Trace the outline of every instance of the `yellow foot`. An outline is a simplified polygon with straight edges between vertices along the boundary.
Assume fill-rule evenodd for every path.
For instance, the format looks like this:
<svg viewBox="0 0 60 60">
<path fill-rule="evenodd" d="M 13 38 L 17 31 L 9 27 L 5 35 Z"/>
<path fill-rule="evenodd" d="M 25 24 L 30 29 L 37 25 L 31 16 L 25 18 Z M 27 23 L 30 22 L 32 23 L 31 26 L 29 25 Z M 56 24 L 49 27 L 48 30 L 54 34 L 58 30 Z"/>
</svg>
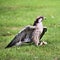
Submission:
<svg viewBox="0 0 60 60">
<path fill-rule="evenodd" d="M 44 41 L 43 40 L 40 44 L 40 46 L 45 45 L 48 43 Z"/>
</svg>

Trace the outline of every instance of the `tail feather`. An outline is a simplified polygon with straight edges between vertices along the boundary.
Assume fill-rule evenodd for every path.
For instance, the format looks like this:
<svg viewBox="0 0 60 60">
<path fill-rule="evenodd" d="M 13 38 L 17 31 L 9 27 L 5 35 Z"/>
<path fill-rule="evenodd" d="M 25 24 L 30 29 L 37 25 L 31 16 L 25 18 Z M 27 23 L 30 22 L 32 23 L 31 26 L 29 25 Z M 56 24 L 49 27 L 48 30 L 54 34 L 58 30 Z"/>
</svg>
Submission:
<svg viewBox="0 0 60 60">
<path fill-rule="evenodd" d="M 11 41 L 5 48 L 9 48 L 15 45 L 15 42 Z"/>
<path fill-rule="evenodd" d="M 18 40 L 16 35 L 13 39 L 5 48 L 9 48 L 15 45 L 19 40 Z"/>
</svg>

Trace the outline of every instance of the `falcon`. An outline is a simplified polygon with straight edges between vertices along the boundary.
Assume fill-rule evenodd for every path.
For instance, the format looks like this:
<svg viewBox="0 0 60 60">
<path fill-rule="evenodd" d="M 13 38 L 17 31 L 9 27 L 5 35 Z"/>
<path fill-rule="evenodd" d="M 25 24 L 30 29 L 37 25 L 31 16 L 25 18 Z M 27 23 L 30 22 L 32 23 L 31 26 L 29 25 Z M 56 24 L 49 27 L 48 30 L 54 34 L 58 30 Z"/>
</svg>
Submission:
<svg viewBox="0 0 60 60">
<path fill-rule="evenodd" d="M 36 46 L 40 45 L 47 44 L 47 42 L 41 41 L 41 39 L 47 30 L 47 28 L 45 27 L 43 27 L 42 21 L 46 19 L 42 16 L 41 16 L 37 18 L 34 22 L 32 26 L 29 25 L 24 28 L 20 31 L 19 32 L 12 40 L 5 48 L 8 48 L 16 45 L 17 46 L 22 45 L 23 43 L 27 43 L 30 42 L 28 43 L 34 42 Z"/>
</svg>

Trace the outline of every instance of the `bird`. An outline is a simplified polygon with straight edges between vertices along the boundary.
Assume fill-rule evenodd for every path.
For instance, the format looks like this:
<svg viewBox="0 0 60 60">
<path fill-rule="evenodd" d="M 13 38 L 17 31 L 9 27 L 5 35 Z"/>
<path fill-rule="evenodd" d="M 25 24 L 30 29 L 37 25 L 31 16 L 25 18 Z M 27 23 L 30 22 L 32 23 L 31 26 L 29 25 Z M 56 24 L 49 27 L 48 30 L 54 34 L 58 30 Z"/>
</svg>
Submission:
<svg viewBox="0 0 60 60">
<path fill-rule="evenodd" d="M 34 22 L 32 26 L 31 25 L 29 25 L 25 27 L 16 34 L 15 36 L 12 40 L 5 48 L 9 48 L 16 45 L 16 46 L 22 45 L 23 43 L 28 43 L 28 42 L 31 43 L 31 42 L 34 42 L 36 46 L 37 45 L 38 46 L 39 44 L 41 44 L 41 41 L 38 40 L 41 40 L 41 38 L 43 37 L 44 34 L 45 34 L 45 32 L 47 32 L 47 28 L 46 27 L 43 27 L 42 21 L 44 20 L 44 17 L 42 16 L 39 17 Z M 38 34 L 38 39 L 35 39 Z M 39 33 L 37 32 L 38 29 Z M 34 39 L 36 40 L 34 41 Z M 36 41 L 36 42 L 35 41 Z M 38 43 L 37 43 L 38 42 Z M 43 44 L 43 43 L 42 44 Z"/>
<path fill-rule="evenodd" d="M 36 46 L 38 46 L 40 44 L 47 44 L 47 42 L 44 42 L 43 40 L 43 42 L 40 40 L 44 34 L 47 30 L 47 28 L 43 26 L 42 21 L 46 18 L 42 16 L 41 16 L 37 18 L 33 25 L 34 26 L 36 27 L 32 33 L 32 39 Z"/>
</svg>

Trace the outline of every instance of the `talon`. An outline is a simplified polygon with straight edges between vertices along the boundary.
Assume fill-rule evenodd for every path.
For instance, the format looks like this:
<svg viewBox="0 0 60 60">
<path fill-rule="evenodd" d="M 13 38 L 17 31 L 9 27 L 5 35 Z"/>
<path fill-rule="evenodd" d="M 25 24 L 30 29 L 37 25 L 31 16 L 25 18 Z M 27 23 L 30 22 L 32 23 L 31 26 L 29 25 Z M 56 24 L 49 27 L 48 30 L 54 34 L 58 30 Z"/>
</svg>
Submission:
<svg viewBox="0 0 60 60">
<path fill-rule="evenodd" d="M 43 44 L 46 45 L 48 43 L 44 41 L 43 40 Z"/>
<path fill-rule="evenodd" d="M 40 43 L 40 46 L 45 45 L 48 43 L 44 41 Z"/>
</svg>

